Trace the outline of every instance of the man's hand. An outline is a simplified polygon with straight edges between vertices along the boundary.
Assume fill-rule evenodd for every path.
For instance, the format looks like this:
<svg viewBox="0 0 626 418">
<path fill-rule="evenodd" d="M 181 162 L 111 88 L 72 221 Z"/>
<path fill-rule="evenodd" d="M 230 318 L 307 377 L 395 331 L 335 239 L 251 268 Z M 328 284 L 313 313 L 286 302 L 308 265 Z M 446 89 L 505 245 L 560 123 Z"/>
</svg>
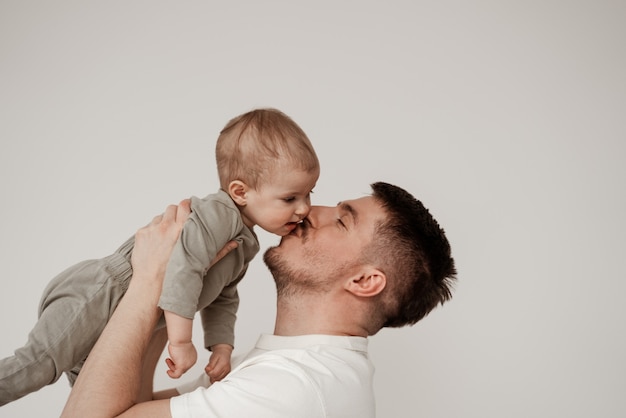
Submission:
<svg viewBox="0 0 626 418">
<path fill-rule="evenodd" d="M 218 252 L 215 257 L 212 261 L 210 265 L 210 267 L 212 267 L 231 251 L 237 248 L 238 246 L 238 242 L 233 240 L 228 242 L 218 251 Z"/>
<path fill-rule="evenodd" d="M 157 216 L 147 225 L 136 232 L 135 237 L 135 244 L 131 258 L 131 262 L 134 272 L 142 272 L 141 277 L 157 277 L 162 279 L 174 245 L 178 239 L 184 223 L 191 212 L 189 199 L 181 201 L 178 206 L 174 205 L 168 206 L 163 214 Z"/>
</svg>

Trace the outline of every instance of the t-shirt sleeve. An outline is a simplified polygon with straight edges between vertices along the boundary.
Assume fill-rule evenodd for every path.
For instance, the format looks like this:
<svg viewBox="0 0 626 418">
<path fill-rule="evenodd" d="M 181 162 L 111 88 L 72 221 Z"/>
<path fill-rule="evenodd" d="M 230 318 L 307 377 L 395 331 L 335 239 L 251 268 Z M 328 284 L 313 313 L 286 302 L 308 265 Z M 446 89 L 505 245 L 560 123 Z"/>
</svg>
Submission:
<svg viewBox="0 0 626 418">
<path fill-rule="evenodd" d="M 255 362 L 239 369 L 224 379 L 206 388 L 199 388 L 192 392 L 175 397 L 170 400 L 170 411 L 173 418 L 192 417 L 276 417 L 313 417 L 317 418 L 326 416 L 324 405 L 317 387 L 301 369 L 293 365 L 288 359 L 268 355 L 264 360 Z"/>
<path fill-rule="evenodd" d="M 179 394 L 183 394 L 191 392 L 198 388 L 208 388 L 211 384 L 209 376 L 203 372 L 195 379 L 181 384 L 176 387 L 176 389 Z"/>
</svg>

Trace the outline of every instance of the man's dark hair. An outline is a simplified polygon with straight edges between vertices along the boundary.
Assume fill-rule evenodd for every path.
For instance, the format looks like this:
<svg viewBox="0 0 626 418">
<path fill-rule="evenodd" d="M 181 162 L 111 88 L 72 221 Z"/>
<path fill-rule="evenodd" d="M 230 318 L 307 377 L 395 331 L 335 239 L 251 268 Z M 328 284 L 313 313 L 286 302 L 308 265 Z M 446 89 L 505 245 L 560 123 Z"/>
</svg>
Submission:
<svg viewBox="0 0 626 418">
<path fill-rule="evenodd" d="M 386 219 L 377 226 L 372 243 L 367 250 L 367 256 L 376 259 L 386 274 L 388 281 L 386 289 L 380 295 L 383 300 L 383 311 L 377 312 L 383 327 L 400 327 L 414 324 L 423 318 L 438 305 L 448 301 L 451 297 L 452 284 L 456 279 L 456 271 L 449 243 L 443 230 L 422 203 L 400 187 L 381 182 L 371 184 L 373 196 L 382 206 L 387 214 Z"/>
</svg>

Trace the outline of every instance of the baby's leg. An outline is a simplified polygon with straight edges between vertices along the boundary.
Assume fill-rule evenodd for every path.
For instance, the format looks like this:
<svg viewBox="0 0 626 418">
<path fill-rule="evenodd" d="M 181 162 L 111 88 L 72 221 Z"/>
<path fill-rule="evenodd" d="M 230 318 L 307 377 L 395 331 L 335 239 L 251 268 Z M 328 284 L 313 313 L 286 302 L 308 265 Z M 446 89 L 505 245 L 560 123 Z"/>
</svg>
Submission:
<svg viewBox="0 0 626 418">
<path fill-rule="evenodd" d="M 10 402 L 57 381 L 63 373 L 70 370 L 85 358 L 94 345 L 125 290 L 117 280 L 112 279 L 108 263 L 103 260 L 94 260 L 80 263 L 68 269 L 55 278 L 49 285 L 42 300 L 38 322 L 30 333 L 26 344 L 16 350 L 13 356 L 0 360 L 0 406 Z"/>
</svg>

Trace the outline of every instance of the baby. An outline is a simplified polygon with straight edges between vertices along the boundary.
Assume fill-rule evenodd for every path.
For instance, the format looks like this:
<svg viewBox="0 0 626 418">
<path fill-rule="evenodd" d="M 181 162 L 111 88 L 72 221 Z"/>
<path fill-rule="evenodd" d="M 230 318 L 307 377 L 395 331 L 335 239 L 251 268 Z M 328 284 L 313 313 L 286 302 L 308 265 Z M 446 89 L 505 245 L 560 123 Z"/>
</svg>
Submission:
<svg viewBox="0 0 626 418">
<path fill-rule="evenodd" d="M 197 353 L 192 341 L 193 316 L 200 311 L 204 334 L 204 346 L 213 352 L 206 369 L 212 381 L 221 380 L 230 370 L 230 358 L 234 343 L 234 326 L 239 302 L 237 286 L 260 247 L 253 227 L 257 225 L 267 231 L 282 236 L 289 234 L 310 210 L 310 196 L 319 176 L 320 170 L 318 158 L 308 138 L 301 128 L 285 114 L 275 109 L 256 109 L 230 120 L 217 138 L 216 153 L 220 190 L 203 198 L 191 197 L 192 214 L 186 222 L 168 265 L 159 304 L 165 312 L 156 329 L 166 326 L 168 339 L 168 376 L 178 378 L 196 363 Z M 102 259 L 84 261 L 67 269 L 52 280 L 45 290 L 40 305 L 38 321 L 29 335 L 26 345 L 16 350 L 13 356 L 0 360 L 0 406 L 10 402 L 57 381 L 64 371 L 72 386 L 86 358 L 126 290 L 132 277 L 130 259 L 134 243 L 134 235 L 114 253 Z M 227 242 L 235 240 L 239 246 L 212 266 L 216 254 Z"/>
</svg>

